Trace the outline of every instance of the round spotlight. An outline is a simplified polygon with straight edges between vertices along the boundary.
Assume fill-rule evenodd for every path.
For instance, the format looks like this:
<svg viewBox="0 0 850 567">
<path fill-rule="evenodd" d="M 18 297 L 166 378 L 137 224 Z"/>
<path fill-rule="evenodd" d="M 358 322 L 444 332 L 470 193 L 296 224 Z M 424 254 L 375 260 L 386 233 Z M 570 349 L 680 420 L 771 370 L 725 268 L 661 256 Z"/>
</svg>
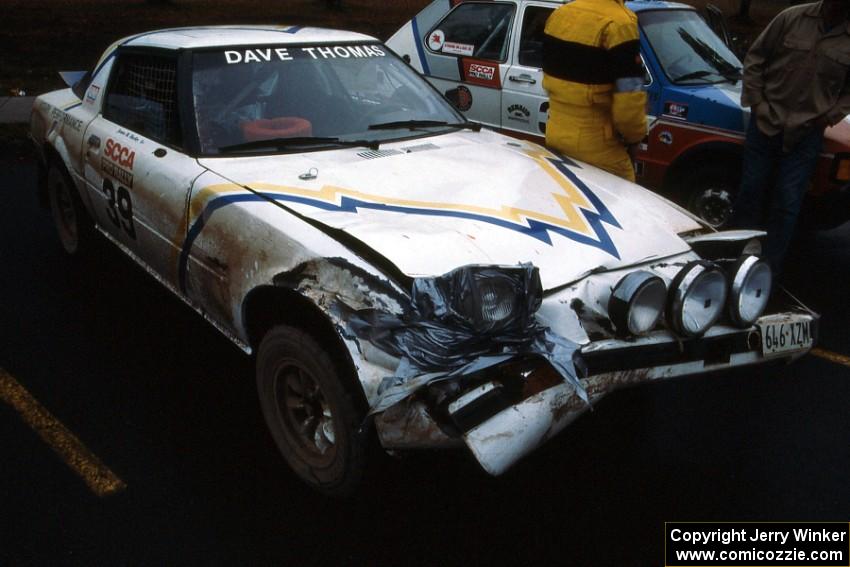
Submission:
<svg viewBox="0 0 850 567">
<path fill-rule="evenodd" d="M 718 320 L 724 309 L 727 293 L 727 280 L 722 270 L 712 263 L 696 261 L 688 264 L 679 272 L 672 282 L 668 304 L 668 323 L 677 333 L 689 337 L 695 337 L 701 335 Z"/>
<path fill-rule="evenodd" d="M 734 275 L 732 279 L 729 310 L 731 319 L 735 325 L 743 327 L 752 325 L 763 312 L 767 305 L 772 286 L 772 271 L 767 262 L 754 256 L 746 256 L 738 260 L 733 271 Z"/>
<path fill-rule="evenodd" d="M 616 284 L 609 299 L 608 308 L 609 316 L 619 334 L 642 335 L 652 330 L 656 325 L 664 309 L 667 290 L 663 280 L 650 272 L 639 271 L 627 274 Z"/>
</svg>

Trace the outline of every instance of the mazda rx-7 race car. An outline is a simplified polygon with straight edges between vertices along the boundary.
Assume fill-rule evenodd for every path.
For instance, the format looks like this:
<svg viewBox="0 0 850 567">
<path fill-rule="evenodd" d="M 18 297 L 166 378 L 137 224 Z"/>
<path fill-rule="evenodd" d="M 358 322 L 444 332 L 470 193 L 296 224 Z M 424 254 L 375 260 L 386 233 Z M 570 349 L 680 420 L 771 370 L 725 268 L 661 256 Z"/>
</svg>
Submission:
<svg viewBox="0 0 850 567">
<path fill-rule="evenodd" d="M 386 450 L 466 446 L 486 471 L 496 476 L 558 432 L 602 396 L 617 386 L 799 357 L 813 347 L 818 316 L 771 293 L 771 272 L 759 256 L 761 232 L 713 232 L 695 217 L 646 190 L 587 165 L 469 123 L 415 71 L 374 38 L 354 33 L 295 27 L 220 27 L 166 30 L 129 37 L 108 48 L 92 72 L 71 81 L 73 87 L 39 96 L 34 105 L 31 130 L 41 161 L 40 196 L 51 211 L 62 247 L 71 255 L 83 252 L 95 233 L 101 233 L 247 353 L 255 355 L 260 406 L 272 435 L 291 468 L 307 483 L 326 493 L 343 493 L 355 487 L 364 469 L 367 443 L 374 434 Z"/>
</svg>

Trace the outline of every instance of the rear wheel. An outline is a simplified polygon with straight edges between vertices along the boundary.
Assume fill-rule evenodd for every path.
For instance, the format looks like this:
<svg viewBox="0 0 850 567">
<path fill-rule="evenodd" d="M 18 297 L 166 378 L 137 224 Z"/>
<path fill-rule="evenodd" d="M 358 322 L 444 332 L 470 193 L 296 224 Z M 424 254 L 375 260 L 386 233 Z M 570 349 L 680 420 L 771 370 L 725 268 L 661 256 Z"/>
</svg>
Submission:
<svg viewBox="0 0 850 567">
<path fill-rule="evenodd" d="M 294 327 L 279 325 L 271 329 L 262 340 L 257 357 L 257 382 L 259 398 L 265 420 L 278 447 L 294 472 L 304 481 L 321 492 L 331 495 L 344 495 L 354 490 L 362 478 L 366 460 L 366 438 L 359 430 L 365 413 L 358 401 L 358 392 L 353 392 L 353 381 L 340 370 L 329 354 L 313 337 Z"/>
<path fill-rule="evenodd" d="M 47 170 L 47 192 L 49 208 L 60 243 L 67 254 L 78 255 L 85 247 L 91 231 L 91 223 L 74 186 L 64 168 L 52 163 Z"/>
</svg>

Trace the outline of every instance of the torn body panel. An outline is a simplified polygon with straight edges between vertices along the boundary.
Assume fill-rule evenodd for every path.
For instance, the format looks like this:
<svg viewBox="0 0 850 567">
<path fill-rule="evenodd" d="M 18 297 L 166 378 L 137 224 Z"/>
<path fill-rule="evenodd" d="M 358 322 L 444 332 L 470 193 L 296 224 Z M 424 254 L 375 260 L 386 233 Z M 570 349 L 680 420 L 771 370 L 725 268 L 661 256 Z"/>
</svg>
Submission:
<svg viewBox="0 0 850 567">
<path fill-rule="evenodd" d="M 208 172 L 196 180 L 190 196 L 186 224 L 173 237 L 179 244 L 179 253 L 172 259 L 176 281 L 185 294 L 193 301 L 203 305 L 222 321 L 232 322 L 232 331 L 246 341 L 250 339 L 243 318 L 244 302 L 253 289 L 263 286 L 280 285 L 303 293 L 312 292 L 312 300 L 324 311 L 322 294 L 343 297 L 354 303 L 371 304 L 365 297 L 363 284 L 352 278 L 352 270 L 371 275 L 375 280 L 387 279 L 369 263 L 323 231 L 302 221 L 281 207 L 275 206 L 261 196 L 237 185 L 228 183 L 214 173 Z M 382 307 L 392 307 L 377 300 Z M 349 271 L 339 266 L 350 265 Z"/>
<path fill-rule="evenodd" d="M 438 411 L 418 402 L 403 401 L 385 412 L 393 417 L 385 420 L 380 416 L 376 421 L 381 440 L 387 448 L 408 448 L 424 442 L 431 448 L 436 441 L 445 447 L 455 446 L 461 438 L 484 469 L 492 475 L 502 474 L 515 463 L 560 432 L 604 396 L 622 387 L 671 378 L 717 371 L 764 362 L 757 325 L 749 329 L 715 327 L 705 337 L 708 347 L 700 346 L 700 341 L 692 341 L 684 347 L 665 330 L 630 342 L 613 339 L 586 344 L 578 354 L 589 374 L 581 378 L 581 384 L 588 397 L 589 404 L 580 398 L 573 387 L 559 378 L 553 369 L 543 362 L 532 373 L 517 373 L 516 378 L 528 381 L 535 372 L 542 374 L 544 388 L 497 412 L 481 413 L 484 418 L 477 422 L 474 418 L 461 427 L 448 416 L 441 424 Z M 816 315 L 801 315 L 815 327 L 817 323 Z M 801 356 L 804 352 L 786 355 L 782 360 L 789 361 Z M 477 387 L 471 387 L 454 398 L 459 399 Z M 456 427 L 454 435 L 441 435 Z"/>
<path fill-rule="evenodd" d="M 397 377 L 390 387 L 391 397 L 383 389 L 376 422 L 381 440 L 387 448 L 409 448 L 418 444 L 452 446 L 461 438 L 487 472 L 498 475 L 560 431 L 603 396 L 621 387 L 645 382 L 716 371 L 763 362 L 778 355 L 764 350 L 761 332 L 765 324 L 799 322 L 816 335 L 817 316 L 800 305 L 784 305 L 784 315 L 764 315 L 751 326 L 743 328 L 724 323 L 713 326 L 698 338 L 684 339 L 663 328 L 639 337 L 618 338 L 611 329 L 596 325 L 608 317 L 604 300 L 626 271 L 596 274 L 545 298 L 537 319 L 570 334 L 566 340 L 578 339 L 573 363 L 578 375 L 578 388 L 542 356 L 493 358 L 490 365 L 483 360 L 454 374 L 434 372 L 406 379 Z M 640 267 L 668 281 L 696 255 L 687 254 Z M 803 355 L 808 349 L 802 347 L 793 353 L 779 353 L 778 358 L 789 361 Z M 580 310 L 575 308 L 577 303 L 593 307 Z M 361 334 L 365 345 L 369 337 Z"/>
</svg>

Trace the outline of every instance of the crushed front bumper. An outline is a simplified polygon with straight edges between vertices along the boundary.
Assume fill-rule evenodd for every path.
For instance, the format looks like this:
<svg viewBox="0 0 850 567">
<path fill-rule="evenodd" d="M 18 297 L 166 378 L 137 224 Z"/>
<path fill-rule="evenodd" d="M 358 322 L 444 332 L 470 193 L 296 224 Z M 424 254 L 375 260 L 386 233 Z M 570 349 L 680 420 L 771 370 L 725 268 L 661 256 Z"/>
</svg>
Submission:
<svg viewBox="0 0 850 567">
<path fill-rule="evenodd" d="M 488 473 L 498 475 L 562 430 L 590 407 L 576 393 L 574 388 L 562 380 L 545 361 L 508 362 L 500 375 L 492 371 L 468 381 L 461 390 L 439 404 L 425 396 L 409 399 L 377 416 L 376 425 L 383 445 L 388 449 L 449 446 L 465 444 Z M 765 316 L 747 329 L 716 325 L 701 338 L 681 340 L 667 331 L 659 331 L 644 337 L 627 340 L 607 339 L 585 344 L 576 355 L 576 367 L 582 370 L 581 382 L 592 404 L 619 387 L 680 376 L 701 374 L 773 361 L 791 361 L 807 353 L 817 339 L 818 315 L 807 311 Z M 778 317 L 806 324 L 811 340 L 803 347 L 778 353 L 766 353 L 762 338 L 762 325 Z"/>
</svg>

